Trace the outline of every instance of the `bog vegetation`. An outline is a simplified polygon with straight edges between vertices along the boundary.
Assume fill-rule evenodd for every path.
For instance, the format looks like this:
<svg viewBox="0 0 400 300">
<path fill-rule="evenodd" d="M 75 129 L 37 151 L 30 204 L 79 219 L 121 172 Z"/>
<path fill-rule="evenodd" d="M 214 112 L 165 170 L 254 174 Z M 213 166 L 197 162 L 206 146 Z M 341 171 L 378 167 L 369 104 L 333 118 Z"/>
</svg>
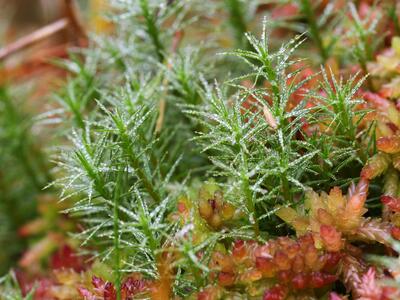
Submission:
<svg viewBox="0 0 400 300">
<path fill-rule="evenodd" d="M 89 300 L 168 299 L 332 299 L 384 300 L 400 298 L 399 261 L 400 241 L 400 108 L 398 100 L 400 96 L 400 5 L 395 1 L 316 1 L 304 0 L 282 1 L 235 0 L 213 1 L 109 0 L 100 32 L 91 32 L 85 45 L 69 49 L 69 58 L 53 61 L 68 73 L 48 96 L 49 104 L 38 112 L 30 108 L 30 97 L 21 84 L 7 82 L 0 85 L 0 192 L 0 267 L 5 275 L 1 281 L 0 299 L 85 299 Z"/>
</svg>

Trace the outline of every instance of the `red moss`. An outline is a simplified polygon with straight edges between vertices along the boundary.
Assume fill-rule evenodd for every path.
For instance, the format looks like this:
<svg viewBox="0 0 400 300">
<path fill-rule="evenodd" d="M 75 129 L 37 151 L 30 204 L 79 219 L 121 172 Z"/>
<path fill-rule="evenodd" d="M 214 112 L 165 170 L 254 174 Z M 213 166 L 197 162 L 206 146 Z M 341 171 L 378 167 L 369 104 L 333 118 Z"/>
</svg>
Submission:
<svg viewBox="0 0 400 300">
<path fill-rule="evenodd" d="M 238 240 L 234 242 L 232 250 L 232 256 L 233 254 L 234 258 L 239 259 L 239 260 L 244 258 L 245 257 L 247 252 L 246 249 L 245 245 L 245 241 L 241 240 Z"/>
<path fill-rule="evenodd" d="M 83 261 L 83 259 L 77 255 L 73 249 L 69 246 L 67 245 L 63 245 L 65 246 L 60 247 L 58 251 L 54 253 L 51 259 L 50 265 L 52 269 L 61 269 L 63 268 L 76 270 L 74 271 L 78 272 L 83 271 L 85 268 Z"/>
<path fill-rule="evenodd" d="M 309 283 L 310 279 L 308 274 L 302 273 L 298 273 L 292 278 L 291 283 L 292 281 L 292 286 L 296 289 L 304 289 L 308 288 Z"/>
<path fill-rule="evenodd" d="M 275 286 L 265 291 L 264 295 L 263 296 L 263 300 L 283 300 L 286 298 L 287 292 L 286 288 L 280 285 L 275 285 Z"/>
<path fill-rule="evenodd" d="M 277 275 L 278 280 L 283 283 L 287 284 L 289 283 L 291 279 L 291 275 L 292 275 L 290 271 L 280 271 Z"/>
<path fill-rule="evenodd" d="M 395 226 L 391 228 L 391 235 L 394 239 L 399 240 L 400 240 L 400 228 L 396 226 Z"/>
<path fill-rule="evenodd" d="M 385 205 L 391 210 L 395 212 L 400 212 L 400 199 L 398 198 L 393 197 L 388 195 L 384 195 L 380 197 L 381 201 L 384 205 Z"/>
<path fill-rule="evenodd" d="M 388 168 L 390 161 L 390 159 L 387 154 L 380 152 L 369 159 L 366 164 L 363 168 L 360 175 L 364 179 L 369 180 L 374 178 L 382 174 Z"/>
<path fill-rule="evenodd" d="M 334 292 L 331 292 L 329 295 L 329 300 L 344 300 L 344 298 L 338 294 Z"/>
<path fill-rule="evenodd" d="M 117 296 L 117 294 L 116 290 L 114 286 L 111 282 L 107 282 L 104 287 L 103 295 L 104 299 L 105 300 L 116 300 Z"/>
<path fill-rule="evenodd" d="M 324 255 L 324 259 L 325 263 L 323 269 L 321 269 L 325 272 L 333 272 L 334 269 L 336 269 L 339 262 L 343 256 L 340 252 L 329 252 Z"/>
<path fill-rule="evenodd" d="M 398 136 L 388 136 L 386 137 L 382 137 L 377 140 L 377 146 L 378 150 L 379 150 L 386 153 L 392 154 L 400 152 L 400 137 Z"/>
<path fill-rule="evenodd" d="M 311 288 L 320 288 L 326 285 L 328 285 L 336 281 L 337 279 L 338 278 L 334 275 L 320 272 L 313 272 L 312 274 L 311 272 L 309 286 Z"/>
<path fill-rule="evenodd" d="M 235 282 L 235 275 L 234 273 L 224 272 L 220 272 L 218 276 L 218 281 L 219 285 L 224 286 L 230 286 L 234 284 Z"/>
<path fill-rule="evenodd" d="M 326 250 L 335 252 L 340 251 L 341 247 L 342 249 L 343 243 L 341 233 L 336 230 L 335 227 L 327 225 L 321 225 L 320 230 L 320 235 L 323 242 L 325 246 Z"/>
<path fill-rule="evenodd" d="M 262 257 L 256 257 L 255 265 L 258 270 L 261 271 L 264 277 L 273 277 L 275 273 L 276 269 L 275 265 L 270 258 Z"/>
<path fill-rule="evenodd" d="M 78 287 L 78 291 L 80 295 L 86 299 L 90 300 L 95 299 L 112 300 L 116 300 L 117 296 L 117 291 L 113 283 L 105 281 L 99 277 L 93 276 L 92 279 L 93 290 L 88 289 L 84 287 Z M 122 283 L 120 292 L 122 300 L 129 300 L 133 298 L 136 294 L 149 291 L 150 283 L 142 278 L 137 274 L 127 277 Z"/>
</svg>

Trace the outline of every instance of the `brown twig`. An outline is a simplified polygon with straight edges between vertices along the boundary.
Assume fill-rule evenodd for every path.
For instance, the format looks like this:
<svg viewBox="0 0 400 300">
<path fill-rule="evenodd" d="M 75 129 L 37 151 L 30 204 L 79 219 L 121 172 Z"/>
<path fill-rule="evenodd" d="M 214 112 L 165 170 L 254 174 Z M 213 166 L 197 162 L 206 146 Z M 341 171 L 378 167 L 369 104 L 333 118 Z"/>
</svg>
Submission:
<svg viewBox="0 0 400 300">
<path fill-rule="evenodd" d="M 31 33 L 0 49 L 0 61 L 15 53 L 28 47 L 38 42 L 43 40 L 56 33 L 68 27 L 69 22 L 68 18 L 63 18 L 43 27 Z"/>
<path fill-rule="evenodd" d="M 24 49 L 53 35 L 65 29 L 70 25 L 79 38 L 80 37 L 86 40 L 87 36 L 85 29 L 80 21 L 79 16 L 76 5 L 74 0 L 65 0 L 65 17 L 56 21 L 37 30 L 0 49 L 0 61 L 15 53 Z"/>
</svg>

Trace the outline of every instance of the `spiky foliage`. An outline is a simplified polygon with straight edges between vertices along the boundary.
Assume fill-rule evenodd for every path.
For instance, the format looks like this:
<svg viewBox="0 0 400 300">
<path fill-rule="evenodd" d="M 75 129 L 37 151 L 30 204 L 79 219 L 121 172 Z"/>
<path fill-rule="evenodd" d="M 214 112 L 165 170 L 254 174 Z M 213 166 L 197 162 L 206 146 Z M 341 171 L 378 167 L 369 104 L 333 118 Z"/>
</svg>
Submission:
<svg viewBox="0 0 400 300">
<path fill-rule="evenodd" d="M 75 117 L 76 128 L 71 137 L 72 147 L 62 150 L 60 165 L 65 176 L 56 182 L 62 186 L 62 196 L 76 198 L 77 202 L 67 212 L 80 218 L 86 229 L 76 235 L 86 245 L 96 246 L 96 255 L 113 265 L 116 296 L 121 297 L 122 272 L 140 273 L 161 283 L 175 264 L 182 276 L 178 276 L 175 289 L 184 295 L 201 287 L 207 282 L 209 251 L 216 245 L 235 236 L 250 235 L 257 239 L 267 237 L 267 227 L 263 223 L 266 218 L 273 218 L 270 211 L 278 204 L 291 204 L 306 188 L 305 182 L 315 174 L 317 155 L 321 150 L 303 129 L 306 120 L 311 120 L 314 113 L 320 112 L 328 122 L 340 121 L 327 134 L 332 135 L 332 147 L 342 147 L 338 140 L 353 141 L 357 125 L 347 128 L 354 118 L 363 119 L 356 110 L 353 96 L 358 87 L 353 85 L 353 80 L 347 84 L 337 83 L 333 91 L 325 75 L 326 101 L 319 101 L 319 106 L 307 105 L 308 97 L 296 102 L 292 97 L 313 77 L 307 76 L 301 81 L 290 81 L 303 70 L 296 67 L 291 55 L 302 42 L 302 37 L 298 36 L 275 51 L 269 50 L 266 21 L 260 40 L 248 33 L 247 38 L 253 50 L 238 50 L 227 53 L 243 60 L 251 71 L 247 75 L 227 80 L 221 88 L 217 83 L 213 88 L 204 77 L 202 87 L 188 85 L 188 80 L 195 77 L 189 71 L 187 63 L 179 58 L 160 65 L 166 54 L 159 46 L 160 38 L 147 29 L 155 51 L 154 57 L 145 60 L 139 55 L 124 59 L 124 76 L 114 77 L 112 82 L 122 84 L 119 88 L 106 87 L 93 90 L 97 99 L 88 104 L 87 92 L 80 85 L 92 86 L 93 75 L 82 76 L 87 69 L 81 64 L 75 64 L 80 71 L 77 78 L 71 80 L 60 99 Z M 226 204 L 215 194 L 211 203 L 207 197 L 197 203 L 191 195 L 192 204 L 185 202 L 177 206 L 188 214 L 181 222 L 181 232 L 166 216 L 174 210 L 178 188 L 173 180 L 182 180 L 182 175 L 176 175 L 182 152 L 173 143 L 200 150 L 203 154 L 197 158 L 209 172 L 204 174 L 220 177 Z M 241 203 L 246 204 L 238 216 L 242 221 L 233 226 L 230 220 Z M 159 267 L 165 255 L 179 258 L 175 261 L 164 258 L 172 266 Z M 107 70 L 120 70 L 121 62 L 116 60 Z M 349 143 L 349 148 L 357 155 L 357 144 Z M 218 233 L 222 228 L 231 227 L 232 233 Z M 249 86 L 241 84 L 245 79 L 254 82 Z M 149 10 L 145 2 L 141 2 L 140 9 Z M 108 51 L 108 47 L 100 47 L 100 55 Z M 195 161 L 192 166 L 185 164 L 187 171 L 196 166 Z M 144 18 L 146 27 L 152 19 Z M 192 140 L 184 141 L 189 136 L 195 136 Z M 181 284 L 188 286 L 184 293 Z M 80 94 L 84 102 L 77 101 Z M 103 81 L 105 74 L 96 81 Z M 102 67 L 101 62 L 94 70 Z M 195 275 L 201 270 L 203 275 Z M 76 108 L 75 104 L 84 105 Z"/>
<path fill-rule="evenodd" d="M 1 278 L 0 279 L 1 288 L 0 289 L 0 296 L 5 299 L 20 300 L 30 300 L 34 299 L 33 296 L 34 298 L 35 289 L 31 289 L 31 291 L 25 295 L 24 296 L 22 292 L 20 289 L 16 276 L 14 272 L 10 272 L 10 273 Z"/>
<path fill-rule="evenodd" d="M 399 237 L 398 218 L 399 213 L 397 159 L 399 144 L 397 134 L 399 119 L 394 103 L 361 89 L 367 86 L 357 73 L 351 76 L 337 70 L 334 63 L 317 73 L 298 57 L 304 44 L 316 43 L 322 60 L 328 62 L 336 39 L 325 40 L 320 27 L 333 21 L 323 13 L 325 6 L 312 6 L 310 1 L 298 1 L 300 21 L 309 28 L 310 39 L 289 33 L 278 47 L 271 46 L 271 39 L 278 34 L 267 21 L 262 22 L 260 37 L 246 32 L 253 27 L 248 17 L 257 19 L 257 12 L 282 6 L 273 4 L 246 7 L 242 1 L 131 1 L 110 1 L 110 19 L 114 30 L 110 36 L 94 36 L 87 48 L 75 50 L 70 60 L 60 62 L 71 74 L 55 97 L 61 108 L 47 114 L 61 119 L 60 133 L 68 138 L 55 151 L 57 165 L 53 187 L 60 190 L 61 201 L 69 200 L 73 205 L 63 210 L 79 223 L 79 230 L 72 233 L 72 241 L 78 242 L 82 253 L 92 262 L 77 269 L 83 272 L 78 276 L 74 265 L 81 261 L 61 249 L 54 254 L 49 266 L 75 268 L 68 276 L 62 271 L 54 273 L 47 288 L 41 285 L 36 297 L 55 297 L 57 289 L 66 292 L 63 297 L 127 300 L 136 297 L 159 299 L 183 298 L 214 299 L 229 297 L 275 299 L 341 297 L 326 290 L 340 280 L 354 297 L 386 300 L 390 291 L 382 288 L 374 298 L 371 289 L 384 272 L 372 270 L 362 254 L 370 245 L 378 254 L 391 245 L 392 237 Z M 33 256 L 43 258 L 55 251 L 62 238 L 50 233 L 21 258 L 28 265 Z M 364 51 L 372 30 L 365 39 L 361 33 L 354 35 L 355 43 Z M 212 20 L 216 33 L 207 33 L 208 25 L 204 20 Z M 230 40 L 225 24 L 230 24 L 236 42 Z M 381 174 L 385 174 L 382 187 L 373 180 Z M 380 195 L 385 208 L 380 220 Z M 275 237 L 293 234 L 294 228 L 298 237 Z M 348 194 L 343 196 L 341 187 L 348 187 Z M 365 64 L 372 56 L 358 60 Z M 364 31 L 364 20 L 357 23 Z M 230 49 L 235 42 L 239 50 Z M 213 43 L 199 43 L 204 39 Z"/>
<path fill-rule="evenodd" d="M 352 50 L 353 50 L 353 54 L 356 58 L 364 72 L 367 73 L 367 62 L 373 60 L 373 54 L 374 50 L 377 46 L 381 39 L 374 39 L 372 38 L 375 32 L 378 23 L 380 18 L 379 12 L 375 12 L 373 16 L 372 11 L 366 16 L 362 19 L 357 11 L 357 9 L 353 3 L 349 3 L 349 9 L 351 14 L 352 22 L 352 27 L 348 34 L 348 38 L 355 41 Z"/>
<path fill-rule="evenodd" d="M 311 153 L 306 156 L 300 157 L 297 153 L 301 146 L 296 142 L 294 137 L 301 127 L 301 118 L 307 114 L 307 109 L 299 105 L 289 112 L 285 111 L 291 95 L 302 85 L 288 86 L 287 81 L 295 73 L 287 73 L 287 68 L 291 65 L 290 54 L 299 44 L 299 37 L 283 46 L 278 52 L 270 53 L 267 43 L 266 23 L 264 27 L 261 41 L 248 34 L 248 39 L 255 51 L 240 50 L 230 53 L 243 59 L 250 65 L 252 73 L 239 79 L 249 78 L 257 80 L 261 84 L 268 82 L 271 86 L 267 88 L 248 88 L 235 84 L 237 78 L 227 83 L 238 91 L 230 97 L 217 86 L 215 92 L 207 85 L 203 93 L 205 105 L 203 109 L 197 110 L 190 106 L 186 108 L 186 112 L 196 117 L 207 130 L 197 138 L 203 146 L 202 152 L 210 152 L 210 159 L 216 168 L 214 174 L 228 178 L 228 193 L 235 194 L 237 203 L 244 202 L 256 237 L 259 233 L 258 219 L 261 215 L 256 215 L 256 206 L 272 206 L 267 203 L 277 196 L 283 201 L 290 201 L 295 191 L 302 187 L 298 179 L 305 175 L 297 170 L 296 164 L 305 165 L 301 170 L 306 170 L 310 160 L 315 153 Z M 251 110 L 245 104 L 253 99 Z"/>
<path fill-rule="evenodd" d="M 171 233 L 168 225 L 163 223 L 167 209 L 170 205 L 171 198 L 166 193 L 168 182 L 174 172 L 173 166 L 166 174 L 161 167 L 165 159 L 161 153 L 163 145 L 162 138 L 157 139 L 154 132 L 155 117 L 154 106 L 149 98 L 144 98 L 142 103 L 136 103 L 129 99 L 129 103 L 114 102 L 112 96 L 106 96 L 111 102 L 97 103 L 104 113 L 98 115 L 101 119 L 94 119 L 87 123 L 84 131 L 76 132 L 73 141 L 75 149 L 71 152 L 66 152 L 63 162 L 67 167 L 69 175 L 63 179 L 65 191 L 85 195 L 68 211 L 74 215 L 81 216 L 87 225 L 85 230 L 79 234 L 84 240 L 83 245 L 89 240 L 98 244 L 98 254 L 114 262 L 116 280 L 119 287 L 120 270 L 130 265 L 133 271 L 141 271 L 156 276 L 155 266 L 157 251 L 163 247 L 163 237 Z"/>
<path fill-rule="evenodd" d="M 329 45 L 325 45 L 321 33 L 321 28 L 326 25 L 326 21 L 329 16 L 329 12 L 330 7 L 325 11 L 327 11 L 326 15 L 322 18 L 318 20 L 315 16 L 314 12 L 316 8 L 313 5 L 312 1 L 304 0 L 298 1 L 301 13 L 303 14 L 306 19 L 308 27 L 308 32 L 310 36 L 313 40 L 319 51 L 320 56 L 322 61 L 324 62 L 328 59 L 331 49 L 335 42 L 335 38 L 331 41 L 330 41 Z"/>
<path fill-rule="evenodd" d="M 357 95 L 361 86 L 364 82 L 364 78 L 358 78 L 358 74 L 351 77 L 346 81 L 341 78 L 337 79 L 331 69 L 328 74 L 324 67 L 321 71 L 322 79 L 318 88 L 310 94 L 311 101 L 315 106 L 315 110 L 308 122 L 309 127 L 304 131 L 308 134 L 310 143 L 313 147 L 319 150 L 317 154 L 320 163 L 316 165 L 314 170 L 317 175 L 316 181 L 325 189 L 338 185 L 348 184 L 347 180 L 356 177 L 361 167 L 365 162 L 369 154 L 373 149 L 374 141 L 368 137 L 373 130 L 371 123 L 365 123 L 365 117 L 369 111 L 365 106 L 365 101 Z"/>
<path fill-rule="evenodd" d="M 77 61 L 64 64 L 78 74 L 69 82 L 58 98 L 65 108 L 73 113 L 76 128 L 71 136 L 72 146 L 62 150 L 60 166 L 64 175 L 55 183 L 61 185 L 63 198 L 73 198 L 78 200 L 67 212 L 82 219 L 85 229 L 75 236 L 82 241 L 82 245 L 96 245 L 96 254 L 112 266 L 117 299 L 121 299 L 122 273 L 136 272 L 155 279 L 170 271 L 161 269 L 163 250 L 170 242 L 168 236 L 173 236 L 175 227 L 167 222 L 167 215 L 174 207 L 174 196 L 179 187 L 172 186 L 171 180 L 181 159 L 180 147 L 191 149 L 186 140 L 191 136 L 191 123 L 184 119 L 172 128 L 173 119 L 182 119 L 182 113 L 177 109 L 176 102 L 196 103 L 199 98 L 194 86 L 188 84 L 193 77 L 194 68 L 188 68 L 188 57 L 182 58 L 174 53 L 178 43 L 173 34 L 179 30 L 186 6 L 175 2 L 166 7 L 144 0 L 127 5 L 123 2 L 115 1 L 115 9 L 129 16 L 131 21 L 117 18 L 118 36 L 111 38 L 98 38 L 88 60 L 83 64 Z M 177 20 L 169 32 L 161 32 L 160 28 L 172 16 Z M 121 53 L 122 47 L 129 47 L 131 51 L 124 51 L 125 55 L 115 57 L 115 53 Z M 128 30 L 132 26 L 140 26 L 140 30 L 134 31 Z M 142 55 L 148 51 L 153 54 L 148 57 Z M 106 63 L 99 60 L 107 56 Z M 94 76 L 99 71 L 103 76 Z M 191 157 L 186 160 L 191 165 Z M 167 51 L 172 46 L 171 53 Z M 114 73 L 119 75 L 110 77 Z"/>
</svg>

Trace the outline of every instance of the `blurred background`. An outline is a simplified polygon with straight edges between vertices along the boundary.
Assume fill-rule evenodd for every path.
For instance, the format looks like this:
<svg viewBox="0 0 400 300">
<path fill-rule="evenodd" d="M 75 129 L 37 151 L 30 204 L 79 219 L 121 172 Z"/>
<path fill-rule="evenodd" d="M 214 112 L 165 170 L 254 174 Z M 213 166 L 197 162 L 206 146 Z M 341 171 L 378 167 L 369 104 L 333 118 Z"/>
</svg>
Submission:
<svg viewBox="0 0 400 300">
<path fill-rule="evenodd" d="M 65 79 L 66 71 L 56 66 L 58 61 L 68 57 L 68 49 L 86 45 L 86 35 L 82 28 L 101 26 L 101 21 L 93 17 L 102 9 L 103 1 L 25 0 L 0 0 L 0 210 L 0 276 L 6 272 L 11 266 L 16 264 L 26 248 L 32 245 L 38 245 L 27 257 L 25 264 L 30 264 L 40 248 L 46 253 L 51 250 L 56 242 L 60 242 L 60 232 L 71 228 L 67 218 L 57 213 L 60 208 L 51 189 L 43 190 L 53 177 L 44 144 L 51 146 L 54 141 L 49 141 L 49 130 L 53 129 L 40 121 L 40 114 L 52 109 L 55 101 L 50 101 L 51 93 Z"/>
</svg>

